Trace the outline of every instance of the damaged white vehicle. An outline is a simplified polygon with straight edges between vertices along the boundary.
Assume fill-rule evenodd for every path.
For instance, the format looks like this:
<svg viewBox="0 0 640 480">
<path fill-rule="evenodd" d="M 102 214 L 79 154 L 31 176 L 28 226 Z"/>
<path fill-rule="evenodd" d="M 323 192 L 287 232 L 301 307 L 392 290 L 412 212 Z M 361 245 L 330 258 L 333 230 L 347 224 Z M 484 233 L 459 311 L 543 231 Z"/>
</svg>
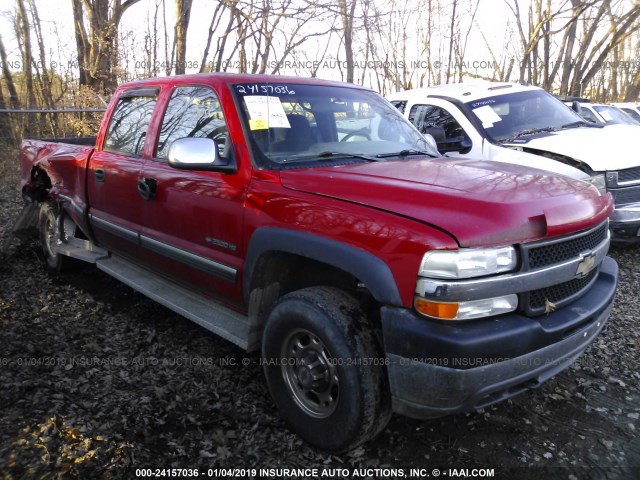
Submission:
<svg viewBox="0 0 640 480">
<path fill-rule="evenodd" d="M 423 133 L 433 135 L 440 153 L 526 165 L 590 182 L 603 193 L 611 192 L 615 200 L 615 210 L 610 219 L 610 227 L 617 242 L 640 241 L 640 127 L 628 125 L 594 125 L 584 120 L 560 101 L 540 88 L 509 83 L 482 83 L 478 84 L 452 84 L 395 93 L 387 98 Z"/>
</svg>

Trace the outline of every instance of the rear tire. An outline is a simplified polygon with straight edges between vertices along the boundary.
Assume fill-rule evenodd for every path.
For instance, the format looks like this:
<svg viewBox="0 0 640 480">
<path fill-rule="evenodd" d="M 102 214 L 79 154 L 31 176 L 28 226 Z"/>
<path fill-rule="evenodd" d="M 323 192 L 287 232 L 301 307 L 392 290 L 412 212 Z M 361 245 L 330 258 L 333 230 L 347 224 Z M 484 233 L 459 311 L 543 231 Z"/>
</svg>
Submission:
<svg viewBox="0 0 640 480">
<path fill-rule="evenodd" d="M 64 271 L 72 267 L 74 263 L 73 258 L 56 253 L 53 249 L 53 245 L 60 241 L 60 233 L 58 227 L 59 216 L 62 215 L 62 210 L 57 203 L 50 201 L 46 201 L 41 204 L 38 223 L 39 231 L 39 236 L 48 269 L 58 272 Z"/>
<path fill-rule="evenodd" d="M 269 389 L 282 417 L 290 428 L 307 442 L 323 450 L 338 452 L 350 450 L 374 437 L 386 426 L 392 411 L 383 349 L 355 299 L 341 290 L 330 287 L 312 287 L 287 294 L 277 302 L 268 318 L 263 337 L 264 371 Z"/>
</svg>

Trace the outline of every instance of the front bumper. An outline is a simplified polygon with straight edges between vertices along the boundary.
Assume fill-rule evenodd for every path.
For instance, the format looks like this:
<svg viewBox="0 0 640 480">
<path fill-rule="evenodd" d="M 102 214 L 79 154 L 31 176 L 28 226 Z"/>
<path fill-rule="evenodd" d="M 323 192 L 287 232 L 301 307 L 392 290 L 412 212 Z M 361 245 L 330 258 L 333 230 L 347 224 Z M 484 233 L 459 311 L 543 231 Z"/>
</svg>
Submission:
<svg viewBox="0 0 640 480">
<path fill-rule="evenodd" d="M 517 313 L 465 323 L 436 322 L 416 315 L 410 310 L 394 307 L 382 307 L 382 320 L 385 349 L 389 362 L 388 371 L 394 411 L 415 418 L 431 418 L 481 408 L 540 385 L 544 381 L 570 366 L 584 351 L 606 324 L 614 300 L 618 269 L 615 261 L 607 256 L 601 266 L 597 279 L 588 292 L 575 302 L 546 316 L 530 318 Z"/>
<path fill-rule="evenodd" d="M 615 208 L 610 218 L 610 228 L 613 234 L 612 239 L 616 241 L 640 241 L 640 203 L 634 203 L 620 206 Z"/>
</svg>

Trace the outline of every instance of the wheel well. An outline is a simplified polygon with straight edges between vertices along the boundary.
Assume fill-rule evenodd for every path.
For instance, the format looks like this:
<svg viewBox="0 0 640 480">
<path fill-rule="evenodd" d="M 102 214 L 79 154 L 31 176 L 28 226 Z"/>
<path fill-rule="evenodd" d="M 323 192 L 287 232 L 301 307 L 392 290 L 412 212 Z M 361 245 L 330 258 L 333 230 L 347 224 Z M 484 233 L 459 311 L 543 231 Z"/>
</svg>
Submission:
<svg viewBox="0 0 640 480">
<path fill-rule="evenodd" d="M 293 291 L 315 286 L 331 286 L 344 291 L 356 299 L 376 332 L 381 332 L 379 314 L 380 304 L 374 299 L 371 293 L 361 281 L 350 273 L 328 264 L 299 255 L 283 252 L 267 252 L 260 256 L 253 271 L 250 285 L 249 314 L 252 333 L 249 340 L 249 350 L 259 349 L 263 330 L 266 320 L 275 302 L 281 297 Z"/>
<path fill-rule="evenodd" d="M 34 167 L 31 172 L 31 183 L 23 189 L 23 193 L 36 202 L 41 202 L 47 200 L 49 197 L 49 192 L 52 186 L 52 183 L 50 177 L 44 169 L 38 167 Z"/>
</svg>

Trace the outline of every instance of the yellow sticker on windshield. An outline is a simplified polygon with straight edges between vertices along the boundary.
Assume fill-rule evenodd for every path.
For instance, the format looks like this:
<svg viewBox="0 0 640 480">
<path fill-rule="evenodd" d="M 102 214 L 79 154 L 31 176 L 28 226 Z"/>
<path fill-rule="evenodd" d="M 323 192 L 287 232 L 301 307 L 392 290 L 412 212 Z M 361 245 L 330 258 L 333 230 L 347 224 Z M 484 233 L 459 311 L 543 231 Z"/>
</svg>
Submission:
<svg viewBox="0 0 640 480">
<path fill-rule="evenodd" d="M 251 130 L 253 130 L 268 129 L 269 127 L 268 123 L 266 119 L 250 119 L 249 122 L 249 126 Z"/>
</svg>

